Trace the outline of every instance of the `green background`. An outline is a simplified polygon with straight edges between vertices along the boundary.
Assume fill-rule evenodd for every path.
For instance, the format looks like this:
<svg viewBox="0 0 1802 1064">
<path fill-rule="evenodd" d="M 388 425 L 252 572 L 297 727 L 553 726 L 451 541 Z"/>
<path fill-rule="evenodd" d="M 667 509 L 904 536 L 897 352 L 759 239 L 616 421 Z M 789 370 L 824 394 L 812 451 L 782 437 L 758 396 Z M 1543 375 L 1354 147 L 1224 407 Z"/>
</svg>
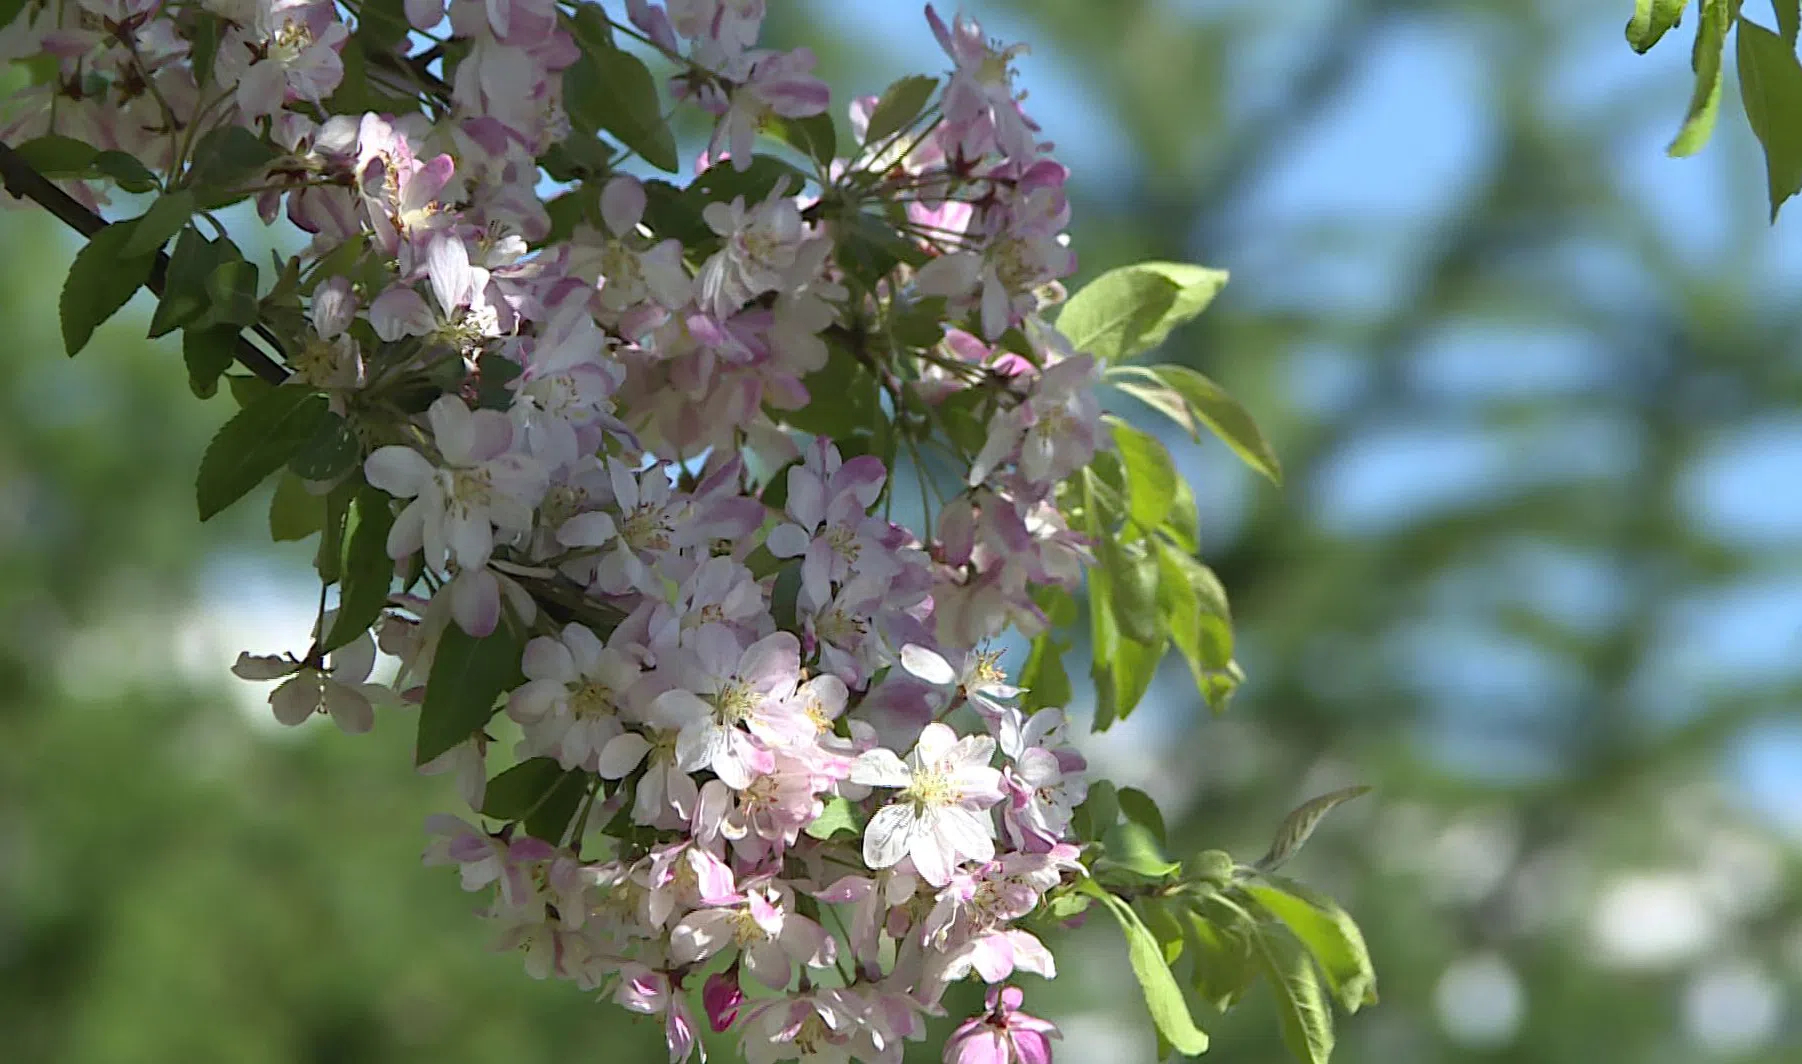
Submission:
<svg viewBox="0 0 1802 1064">
<path fill-rule="evenodd" d="M 1256 482 L 1219 446 L 1172 439 L 1200 497 L 1206 556 L 1233 595 L 1249 681 L 1227 716 L 1208 719 L 1176 667 L 1132 718 L 1092 744 L 1096 765 L 1164 800 L 1181 853 L 1214 846 L 1255 857 L 1286 809 L 1311 794 L 1360 781 L 1378 791 L 1335 814 L 1293 869 L 1341 898 L 1367 929 L 1383 1002 L 1340 1025 L 1346 1064 L 1772 1062 L 1802 1060 L 1802 912 L 1795 831 L 1802 822 L 1801 656 L 1802 256 L 1794 218 L 1766 228 L 1760 160 L 1729 90 L 1719 139 L 1700 160 L 1663 158 L 1688 92 L 1687 35 L 1641 59 L 1621 39 L 1626 0 L 1285 0 L 1281 3 L 1022 0 L 976 7 L 996 34 L 1034 44 L 1020 65 L 1031 109 L 1070 164 L 1082 277 L 1143 257 L 1197 260 L 1236 274 L 1219 303 L 1164 350 L 1225 382 L 1260 417 L 1289 471 L 1282 492 Z M 422 817 L 456 804 L 448 781 L 409 774 L 410 718 L 394 711 L 358 740 L 322 724 L 284 733 L 226 671 L 236 652 L 299 648 L 312 612 L 305 547 L 268 548 L 257 499 L 200 526 L 190 488 L 201 449 L 231 401 L 189 396 L 175 345 L 140 341 L 150 304 L 141 297 L 74 363 L 62 358 L 54 304 L 74 243 L 25 206 L 0 216 L 0 685 L 0 1060 L 40 1063 L 661 1060 L 660 1032 L 564 984 L 536 984 L 489 945 L 452 873 L 419 867 Z M 1092 926 L 1057 944 L 1064 975 L 1028 1000 L 1065 1027 L 1064 1061 L 1150 1061 L 1150 1031 L 1112 929 Z M 772 3 L 771 40 L 812 44 L 834 89 L 876 93 L 894 75 L 942 65 L 912 4 Z M 1211 1060 L 1283 1060 L 1267 1004 L 1256 996 L 1216 1028 Z"/>
</svg>

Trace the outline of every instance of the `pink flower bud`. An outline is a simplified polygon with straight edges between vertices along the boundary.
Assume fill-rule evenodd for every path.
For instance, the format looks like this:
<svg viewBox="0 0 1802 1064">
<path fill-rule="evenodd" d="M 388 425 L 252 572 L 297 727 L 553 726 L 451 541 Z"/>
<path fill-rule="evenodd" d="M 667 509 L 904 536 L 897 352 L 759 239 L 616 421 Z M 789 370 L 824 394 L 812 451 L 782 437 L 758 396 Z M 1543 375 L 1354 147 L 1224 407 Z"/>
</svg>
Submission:
<svg viewBox="0 0 1802 1064">
<path fill-rule="evenodd" d="M 703 988 L 703 1004 L 713 1031 L 717 1033 L 725 1031 L 735 1022 L 744 996 L 734 970 L 708 976 Z"/>
</svg>

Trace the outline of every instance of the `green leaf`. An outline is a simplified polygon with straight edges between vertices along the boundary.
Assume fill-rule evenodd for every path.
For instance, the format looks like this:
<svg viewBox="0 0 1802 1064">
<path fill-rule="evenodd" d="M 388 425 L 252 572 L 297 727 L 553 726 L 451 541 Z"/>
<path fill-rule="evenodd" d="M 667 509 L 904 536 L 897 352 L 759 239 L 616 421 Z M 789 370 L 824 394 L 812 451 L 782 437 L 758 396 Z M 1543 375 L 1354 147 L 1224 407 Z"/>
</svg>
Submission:
<svg viewBox="0 0 1802 1064">
<path fill-rule="evenodd" d="M 1146 262 L 1112 270 L 1095 279 L 1069 299 L 1055 324 L 1079 351 L 1085 351 L 1104 363 L 1130 357 L 1163 343 L 1173 329 L 1201 314 L 1228 279 L 1227 272 L 1177 262 Z"/>
<path fill-rule="evenodd" d="M 1219 1011 L 1228 1010 L 1242 997 L 1256 974 L 1251 937 L 1254 931 L 1248 922 L 1226 927 L 1216 924 L 1198 909 L 1190 909 L 1187 921 L 1188 940 L 1186 950 L 1191 958 L 1192 970 L 1191 984 L 1200 1000 Z"/>
<path fill-rule="evenodd" d="M 332 412 L 321 424 L 317 432 L 293 455 L 288 468 L 305 479 L 319 481 L 334 480 L 355 468 L 363 457 L 360 443 L 351 424 L 344 418 Z"/>
<path fill-rule="evenodd" d="M 1113 684 L 1112 703 L 1117 719 L 1125 719 L 1142 700 L 1156 674 L 1157 668 L 1168 642 L 1161 638 L 1153 644 L 1122 637 L 1117 646 L 1114 658 L 1109 667 L 1109 674 Z"/>
<path fill-rule="evenodd" d="M 90 166 L 93 176 L 111 180 L 125 191 L 135 193 L 150 192 L 158 187 L 158 178 L 138 158 L 126 152 L 108 149 L 95 155 Z"/>
<path fill-rule="evenodd" d="M 1743 19 L 1738 24 L 1737 51 L 1741 92 L 1748 120 L 1765 150 L 1772 222 L 1774 222 L 1783 203 L 1802 189 L 1802 125 L 1794 120 L 1802 110 L 1802 68 L 1792 47 L 1763 27 Z"/>
<path fill-rule="evenodd" d="M 864 138 L 865 145 L 874 145 L 905 128 L 923 111 L 938 86 L 938 78 L 921 75 L 911 75 L 895 81 L 884 91 L 870 115 Z"/>
<path fill-rule="evenodd" d="M 864 828 L 864 820 L 856 806 L 841 796 L 834 796 L 825 801 L 821 815 L 803 829 L 808 836 L 820 840 L 827 840 L 841 833 L 848 833 L 854 837 L 862 835 Z"/>
<path fill-rule="evenodd" d="M 216 126 L 200 138 L 193 154 L 194 161 L 184 182 L 194 189 L 199 209 L 207 210 L 225 206 L 245 198 L 243 189 L 260 178 L 268 164 L 276 158 L 275 150 L 249 130 L 234 124 Z"/>
<path fill-rule="evenodd" d="M 1153 799 L 1142 790 L 1135 788 L 1120 788 L 1117 795 L 1119 805 L 1122 812 L 1128 819 L 1150 831 L 1160 847 L 1168 845 L 1165 825 L 1161 812 Z"/>
<path fill-rule="evenodd" d="M 189 388 L 198 398 L 209 399 L 217 392 L 219 379 L 234 362 L 240 332 L 236 326 L 223 325 L 202 328 L 197 326 L 185 328 L 182 337 L 183 356 L 189 376 Z"/>
<path fill-rule="evenodd" d="M 1191 555 L 1198 553 L 1201 549 L 1200 536 L 1199 513 L 1192 487 L 1179 475 L 1171 507 L 1162 530 L 1184 551 Z"/>
<path fill-rule="evenodd" d="M 43 177 L 61 179 L 84 178 L 90 174 L 92 163 L 100 151 L 85 142 L 72 137 L 56 134 L 48 134 L 22 143 L 14 148 L 15 153 Z"/>
<path fill-rule="evenodd" d="M 1701 22 L 1692 51 L 1692 66 L 1695 76 L 1694 88 L 1684 124 L 1666 150 L 1672 157 L 1686 157 L 1700 151 L 1710 138 L 1717 119 L 1723 84 L 1722 66 L 1726 37 L 1732 21 L 1727 0 L 1703 0 Z"/>
<path fill-rule="evenodd" d="M 269 390 L 244 407 L 221 428 L 203 454 L 196 486 L 200 519 L 204 521 L 226 508 L 284 465 L 323 425 L 330 413 L 327 397 L 304 385 L 287 385 Z"/>
<path fill-rule="evenodd" d="M 1636 10 L 1626 27 L 1626 38 L 1635 51 L 1643 54 L 1653 47 L 1666 32 L 1677 25 L 1688 0 L 1636 0 Z"/>
<path fill-rule="evenodd" d="M 664 117 L 654 78 L 643 62 L 631 54 L 614 48 L 596 49 L 584 52 L 564 73 L 564 103 L 575 129 L 584 132 L 606 130 L 652 165 L 671 173 L 680 169 L 675 139 Z"/>
<path fill-rule="evenodd" d="M 1168 364 L 1151 367 L 1161 380 L 1184 398 L 1194 416 L 1234 450 L 1242 460 L 1276 484 L 1281 485 L 1281 469 L 1276 455 L 1247 411 L 1210 378 L 1185 366 Z"/>
<path fill-rule="evenodd" d="M 1377 1002 L 1376 977 L 1363 936 L 1350 915 L 1334 902 L 1283 877 L 1269 876 L 1269 882 L 1247 881 L 1241 887 L 1266 911 L 1283 923 L 1314 958 L 1338 1001 L 1349 1014 Z"/>
<path fill-rule="evenodd" d="M 1182 395 L 1162 382 L 1151 368 L 1140 365 L 1119 365 L 1108 367 L 1104 374 L 1105 383 L 1129 395 L 1176 422 L 1195 440 L 1200 440 L 1199 430 Z"/>
<path fill-rule="evenodd" d="M 1099 841 L 1113 828 L 1120 818 L 1116 787 L 1108 780 L 1096 780 L 1091 783 L 1084 801 L 1074 812 L 1073 826 L 1078 838 L 1084 841 Z"/>
<path fill-rule="evenodd" d="M 1118 868 L 1152 880 L 1164 880 L 1176 874 L 1181 868 L 1180 862 L 1170 860 L 1164 853 L 1150 828 L 1132 818 L 1117 824 L 1103 834 L 1103 859 L 1097 862 L 1097 868 Z M 1123 790 L 1120 794 L 1122 810 L 1126 805 Z"/>
<path fill-rule="evenodd" d="M 162 296 L 153 315 L 148 336 L 155 338 L 197 321 L 208 308 L 207 281 L 214 269 L 229 258 L 241 257 L 228 240 L 210 241 L 190 226 L 181 230 L 167 266 Z"/>
<path fill-rule="evenodd" d="M 1339 805 L 1368 793 L 1371 788 L 1367 786 L 1354 786 L 1329 793 L 1312 799 L 1293 810 L 1285 819 L 1265 856 L 1258 861 L 1255 867 L 1264 872 L 1273 871 L 1300 850 L 1325 816 Z"/>
<path fill-rule="evenodd" d="M 1178 1052 L 1192 1056 L 1205 1052 L 1209 1042 L 1208 1036 L 1194 1022 L 1185 1003 L 1182 991 L 1164 960 L 1162 948 L 1130 906 L 1091 879 L 1083 879 L 1079 888 L 1102 902 L 1116 918 L 1126 938 L 1131 966 L 1145 996 L 1146 1004 L 1159 1033 Z"/>
<path fill-rule="evenodd" d="M 1023 706 L 1028 712 L 1047 707 L 1060 707 L 1069 704 L 1073 691 L 1063 661 L 1063 654 L 1069 648 L 1047 631 L 1034 638 L 1028 658 L 1021 671 L 1020 684 L 1024 689 Z"/>
<path fill-rule="evenodd" d="M 96 328 L 120 310 L 148 278 L 154 261 L 152 255 L 124 256 L 123 249 L 132 239 L 135 220 L 108 225 L 98 231 L 76 255 L 63 286 L 60 299 L 60 317 L 66 352 L 71 358 L 85 347 Z"/>
<path fill-rule="evenodd" d="M 1313 965 L 1304 953 L 1288 943 L 1274 941 L 1260 931 L 1255 934 L 1258 960 L 1275 993 L 1280 1027 L 1284 1041 L 1292 1056 L 1302 1064 L 1327 1064 L 1334 1044 L 1332 1016 L 1321 990 Z"/>
<path fill-rule="evenodd" d="M 1154 898 L 1141 898 L 1134 903 L 1133 907 L 1150 933 L 1159 944 L 1165 965 L 1174 965 L 1185 951 L 1186 939 L 1183 923 L 1172 909 L 1172 903 L 1166 899 Z"/>
<path fill-rule="evenodd" d="M 566 772 L 555 784 L 535 810 L 524 818 L 526 834 L 558 846 L 562 845 L 592 780 L 590 774 L 578 768 Z"/>
<path fill-rule="evenodd" d="M 836 155 L 836 129 L 831 116 L 828 112 L 803 118 L 774 117 L 769 123 L 770 132 L 824 168 L 830 166 Z"/>
<path fill-rule="evenodd" d="M 360 487 L 358 480 L 346 479 L 331 490 L 326 497 L 326 511 L 321 530 L 321 536 L 315 552 L 314 566 L 322 582 L 327 585 L 338 583 L 341 577 L 344 558 L 344 546 L 350 532 L 349 527 L 355 496 Z"/>
<path fill-rule="evenodd" d="M 1162 525 L 1175 497 L 1178 476 L 1174 462 L 1165 446 L 1154 436 L 1110 415 L 1105 417 L 1126 473 L 1128 514 L 1142 535 L 1147 535 Z"/>
<path fill-rule="evenodd" d="M 490 720 L 499 697 L 525 681 L 521 671 L 522 641 L 504 621 L 491 635 L 477 640 L 454 623 L 446 626 L 436 648 L 421 707 L 415 753 L 416 764 L 424 765 L 466 740 Z"/>
<path fill-rule="evenodd" d="M 554 757 L 537 757 L 520 762 L 489 780 L 484 790 L 481 814 L 492 819 L 507 821 L 521 820 L 536 809 L 566 773 Z"/>
<path fill-rule="evenodd" d="M 799 410 L 773 412 L 777 419 L 810 434 L 826 436 L 841 443 L 860 431 L 868 432 L 878 419 L 887 420 L 881 406 L 879 385 L 877 380 L 850 349 L 841 344 L 829 341 L 827 365 L 803 378 L 802 384 L 815 399 Z"/>
<path fill-rule="evenodd" d="M 1077 350 L 1091 354 L 1098 362 L 1106 363 L 1136 354 L 1153 346 L 1151 338 L 1176 300 L 1176 285 L 1160 275 L 1128 267 L 1103 274 L 1068 299 L 1055 324 Z"/>
<path fill-rule="evenodd" d="M 324 640 L 323 650 L 329 652 L 347 644 L 365 632 L 377 621 L 388 601 L 395 573 L 395 562 L 387 554 L 386 543 L 394 518 L 389 495 L 365 484 L 355 499 L 355 527 L 349 536 L 339 574 L 340 596 L 335 622 Z"/>
<path fill-rule="evenodd" d="M 183 189 L 159 197 L 136 222 L 132 236 L 121 251 L 122 256 L 131 257 L 155 253 L 186 226 L 194 211 L 194 197 L 191 190 Z"/>
<path fill-rule="evenodd" d="M 1793 48 L 1797 42 L 1799 28 L 1802 28 L 1802 7 L 1797 0 L 1771 0 L 1780 35 Z"/>
<path fill-rule="evenodd" d="M 289 472 L 281 477 L 273 494 L 269 516 L 269 526 L 272 539 L 277 542 L 299 541 L 321 530 L 325 515 L 325 496 L 312 494 L 301 479 Z"/>
<path fill-rule="evenodd" d="M 231 259 L 218 264 L 209 275 L 205 287 L 211 304 L 204 320 L 211 325 L 226 324 L 242 327 L 255 323 L 258 318 L 258 305 L 256 296 L 258 273 L 256 265 L 241 259 Z"/>
<path fill-rule="evenodd" d="M 1125 638 L 1151 644 L 1165 635 L 1158 605 L 1158 562 L 1143 545 L 1122 543 L 1117 537 L 1109 536 L 1101 539 L 1097 545 L 1100 567 L 1104 570 L 1112 609 L 1112 619 Z"/>
<path fill-rule="evenodd" d="M 1188 665 L 1199 691 L 1217 713 L 1225 708 L 1225 699 L 1236 685 L 1233 675 L 1233 634 L 1224 591 L 1212 570 L 1162 540 L 1157 542 L 1159 572 L 1158 606 L 1171 640 Z"/>
</svg>

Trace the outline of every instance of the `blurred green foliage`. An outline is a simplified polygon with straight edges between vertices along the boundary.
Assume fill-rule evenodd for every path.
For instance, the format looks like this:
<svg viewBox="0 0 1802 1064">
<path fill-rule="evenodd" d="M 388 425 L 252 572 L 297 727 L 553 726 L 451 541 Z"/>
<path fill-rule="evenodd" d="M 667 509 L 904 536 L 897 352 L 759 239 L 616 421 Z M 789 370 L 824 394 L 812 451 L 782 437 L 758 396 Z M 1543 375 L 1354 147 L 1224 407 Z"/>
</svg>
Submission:
<svg viewBox="0 0 1802 1064">
<path fill-rule="evenodd" d="M 1324 0 L 1303 4 L 1016 0 L 977 7 L 996 31 L 1034 43 L 1022 80 L 1042 102 L 1055 66 L 1128 154 L 1072 179 L 1083 276 L 1143 258 L 1204 262 L 1236 273 L 1216 306 L 1162 350 L 1224 382 L 1260 419 L 1284 464 L 1287 488 L 1260 486 L 1220 449 L 1170 442 L 1215 485 L 1201 497 L 1204 554 L 1232 594 L 1248 682 L 1228 716 L 1211 720 L 1177 674 L 1097 756 L 1165 801 L 1176 853 L 1222 847 L 1249 861 L 1298 799 L 1354 781 L 1377 790 L 1334 816 L 1294 866 L 1354 911 L 1377 959 L 1383 1002 L 1341 1023 L 1338 1061 L 1644 1064 L 1715 1059 L 1774 1064 L 1802 1058 L 1802 915 L 1796 847 L 1726 797 L 1726 758 L 1797 708 L 1796 669 L 1672 671 L 1688 610 L 1745 588 L 1797 586 L 1796 538 L 1728 536 L 1699 517 L 1691 489 L 1722 441 L 1802 412 L 1797 300 L 1766 277 L 1786 231 L 1765 232 L 1758 150 L 1734 123 L 1699 160 L 1663 160 L 1670 116 L 1689 94 L 1685 55 L 1659 48 L 1632 89 L 1567 73 L 1619 44 L 1628 4 L 1509 0 Z M 307 573 L 305 550 L 251 554 L 263 518 L 255 500 L 204 526 L 194 521 L 193 468 L 231 400 L 191 397 L 176 347 L 143 342 L 144 296 L 73 363 L 61 357 L 54 294 L 75 246 L 43 217 L 0 213 L 0 304 L 10 352 L 0 363 L 0 1056 L 29 1063 L 662 1060 L 660 1033 L 565 985 L 536 984 L 489 946 L 452 874 L 418 866 L 422 816 L 455 805 L 448 781 L 410 775 L 411 720 L 392 714 L 361 740 L 322 725 L 282 734 L 241 711 L 225 666 L 265 630 L 182 667 L 176 637 L 246 591 L 233 572 Z M 1402 213 L 1257 205 L 1379 57 L 1404 43 L 1472 62 L 1481 108 L 1456 192 Z M 1061 978 L 1028 999 L 1066 1024 L 1068 1060 L 1150 1060 L 1153 1044 L 1115 933 L 1100 920 L 1073 936 Z M 1505 467 L 1424 505 L 1406 467 L 1362 521 L 1334 509 L 1335 488 L 1372 441 L 1412 429 L 1494 446 Z M 829 82 L 873 92 L 932 52 L 923 22 L 904 49 L 882 27 L 820 4 L 773 4 L 772 38 L 816 47 Z M 1215 1021 L 1211 1059 L 1235 1064 L 1284 1060 L 1267 999 Z M 1679 226 L 1673 196 L 1646 195 L 1640 163 L 1655 156 L 1674 182 L 1710 166 L 1714 206 Z M 1542 345 L 1579 362 L 1576 387 L 1511 387 L 1505 368 Z M 1464 342 L 1494 384 L 1460 392 L 1435 385 L 1436 359 Z M 1621 960 L 1620 921 L 1652 944 Z M 1053 136 L 1077 120 L 1044 112 Z"/>
</svg>

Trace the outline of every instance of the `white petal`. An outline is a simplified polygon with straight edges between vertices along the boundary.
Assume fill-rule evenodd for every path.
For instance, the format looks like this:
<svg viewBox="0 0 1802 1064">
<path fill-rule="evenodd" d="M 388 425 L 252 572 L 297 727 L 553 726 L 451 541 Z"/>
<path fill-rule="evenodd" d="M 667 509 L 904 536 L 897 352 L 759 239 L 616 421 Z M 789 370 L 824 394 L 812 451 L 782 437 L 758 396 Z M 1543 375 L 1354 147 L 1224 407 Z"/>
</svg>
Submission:
<svg viewBox="0 0 1802 1064">
<path fill-rule="evenodd" d="M 607 743 L 599 755 L 597 771 L 603 779 L 622 779 L 640 764 L 652 745 L 638 733 L 627 732 L 615 737 Z"/>
<path fill-rule="evenodd" d="M 915 830 L 916 816 L 911 804 L 897 803 L 886 806 L 875 814 L 867 826 L 863 844 L 863 856 L 865 864 L 872 869 L 882 869 L 892 867 L 908 854 Z"/>
<path fill-rule="evenodd" d="M 396 497 L 411 498 L 418 495 L 434 474 L 433 466 L 418 452 L 406 446 L 390 445 L 378 449 L 365 460 L 365 476 L 371 485 Z"/>
<path fill-rule="evenodd" d="M 242 652 L 231 669 L 233 674 L 244 680 L 257 681 L 273 680 L 296 672 L 301 666 L 294 662 L 276 655 L 252 655 Z"/>
<path fill-rule="evenodd" d="M 296 726 L 303 723 L 319 710 L 323 702 L 323 679 L 320 673 L 312 669 L 304 669 L 279 686 L 268 698 L 277 721 L 285 725 Z"/>
<path fill-rule="evenodd" d="M 692 913 L 682 919 L 670 933 L 671 958 L 678 964 L 689 964 L 713 955 L 731 941 L 731 923 L 733 915 L 729 910 L 711 909 Z"/>
<path fill-rule="evenodd" d="M 935 721 L 925 726 L 917 741 L 913 755 L 914 763 L 921 765 L 934 765 L 938 763 L 957 746 L 958 742 L 955 732 L 948 725 Z"/>
<path fill-rule="evenodd" d="M 900 662 L 906 671 L 928 683 L 941 686 L 951 684 L 956 678 L 956 672 L 945 658 L 929 648 L 910 643 L 901 647 Z"/>
<path fill-rule="evenodd" d="M 988 817 L 957 806 L 949 806 L 938 811 L 935 826 L 937 836 L 963 858 L 980 862 L 991 860 L 994 856 L 994 846 L 989 834 L 991 827 Z"/>
<path fill-rule="evenodd" d="M 853 764 L 850 777 L 851 782 L 865 786 L 904 788 L 911 783 L 911 774 L 908 768 L 893 751 L 883 748 L 877 748 L 864 752 Z"/>
</svg>

